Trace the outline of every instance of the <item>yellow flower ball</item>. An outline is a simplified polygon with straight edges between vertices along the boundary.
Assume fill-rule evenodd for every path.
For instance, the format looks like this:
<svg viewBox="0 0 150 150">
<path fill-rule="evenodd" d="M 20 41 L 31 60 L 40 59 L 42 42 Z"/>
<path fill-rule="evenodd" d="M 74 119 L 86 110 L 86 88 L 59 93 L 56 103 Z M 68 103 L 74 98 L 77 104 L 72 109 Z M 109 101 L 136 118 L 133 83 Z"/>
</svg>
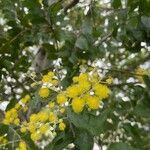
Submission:
<svg viewBox="0 0 150 150">
<path fill-rule="evenodd" d="M 19 118 L 16 118 L 14 121 L 15 126 L 16 125 L 19 125 L 20 121 Z"/>
<path fill-rule="evenodd" d="M 53 76 L 54 78 L 54 72 L 50 71 L 48 72 L 48 76 L 52 78 Z"/>
<path fill-rule="evenodd" d="M 21 106 L 18 102 L 15 106 L 15 109 L 20 109 Z"/>
<path fill-rule="evenodd" d="M 20 130 L 23 134 L 24 133 L 27 131 L 27 128 L 25 127 L 21 127 Z"/>
<path fill-rule="evenodd" d="M 20 141 L 19 146 L 19 150 L 27 150 L 26 145 L 27 144 L 23 141 Z"/>
<path fill-rule="evenodd" d="M 32 114 L 30 117 L 30 122 L 37 122 L 38 120 L 38 118 L 36 114 Z"/>
<path fill-rule="evenodd" d="M 49 96 L 50 92 L 48 88 L 40 88 L 39 93 L 38 93 L 40 97 L 45 98 L 47 98 Z"/>
<path fill-rule="evenodd" d="M 41 134 L 36 132 L 35 132 L 31 134 L 31 138 L 33 141 L 37 141 L 41 139 Z"/>
<path fill-rule="evenodd" d="M 78 80 L 79 82 L 88 81 L 89 76 L 88 75 L 87 73 L 83 73 L 79 75 Z"/>
<path fill-rule="evenodd" d="M 55 103 L 53 102 L 49 102 L 48 106 L 50 107 L 48 108 L 52 108 L 51 109 L 55 107 Z"/>
<path fill-rule="evenodd" d="M 30 122 L 28 130 L 32 133 L 34 133 L 36 130 L 36 124 L 34 124 L 36 123 L 32 124 Z"/>
<path fill-rule="evenodd" d="M 65 123 L 61 122 L 60 124 L 59 122 L 59 129 L 62 131 L 64 131 L 66 127 Z"/>
<path fill-rule="evenodd" d="M 100 84 L 96 84 L 93 88 L 95 93 L 100 99 L 104 99 L 108 97 L 110 93 L 110 92 L 109 88 L 105 85 Z"/>
<path fill-rule="evenodd" d="M 51 81 L 52 80 L 50 76 L 46 75 L 45 74 L 42 78 L 42 82 L 45 83 L 47 83 Z"/>
<path fill-rule="evenodd" d="M 72 101 L 72 108 L 74 112 L 78 113 L 82 112 L 83 108 L 84 108 L 85 102 L 83 99 L 78 98 L 74 98 Z"/>
<path fill-rule="evenodd" d="M 56 115 L 52 112 L 50 112 L 49 117 L 49 121 L 55 123 L 58 119 Z"/>
<path fill-rule="evenodd" d="M 89 96 L 88 98 L 87 96 L 86 102 L 89 108 L 92 109 L 98 109 L 99 107 L 99 98 L 95 96 Z"/>
<path fill-rule="evenodd" d="M 74 77 L 73 78 L 73 82 L 76 83 L 78 82 L 78 77 L 76 76 Z"/>
<path fill-rule="evenodd" d="M 65 108 L 61 108 L 60 111 L 62 114 L 65 112 Z"/>
<path fill-rule="evenodd" d="M 40 112 L 39 114 L 38 112 L 38 117 L 39 121 L 44 122 L 48 120 L 49 116 L 47 112 Z"/>
<path fill-rule="evenodd" d="M 73 98 L 79 95 L 80 92 L 78 86 L 74 85 L 69 87 L 68 87 L 66 91 L 68 97 Z"/>
<path fill-rule="evenodd" d="M 41 125 L 39 129 L 40 133 L 44 134 L 44 132 L 45 134 L 47 130 L 48 132 L 49 126 L 48 124 L 44 124 L 42 125 Z"/>
<path fill-rule="evenodd" d="M 112 85 L 113 80 L 112 76 L 111 78 L 110 76 L 106 81 L 106 83 L 110 85 L 111 83 Z"/>
<path fill-rule="evenodd" d="M 63 94 L 61 93 L 57 95 L 57 103 L 59 104 L 63 104 L 67 101 L 67 97 Z"/>
</svg>

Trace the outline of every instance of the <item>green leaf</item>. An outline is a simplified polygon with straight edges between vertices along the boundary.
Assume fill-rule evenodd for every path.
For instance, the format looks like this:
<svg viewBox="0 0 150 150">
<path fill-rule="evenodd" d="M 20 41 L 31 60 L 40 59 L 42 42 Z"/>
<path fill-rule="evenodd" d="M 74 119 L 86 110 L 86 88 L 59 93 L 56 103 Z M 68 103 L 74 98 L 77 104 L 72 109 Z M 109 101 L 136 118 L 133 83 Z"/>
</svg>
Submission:
<svg viewBox="0 0 150 150">
<path fill-rule="evenodd" d="M 13 66 L 10 60 L 8 60 L 4 59 L 6 60 L 2 60 L 2 64 L 6 69 L 10 70 L 14 67 Z"/>
<path fill-rule="evenodd" d="M 73 51 L 70 57 L 69 56 L 69 61 L 74 64 L 77 63 L 78 59 L 76 53 L 74 52 Z"/>
<path fill-rule="evenodd" d="M 144 26 L 145 27 L 149 29 L 150 29 L 150 17 L 146 16 L 142 16 L 141 19 L 141 21 Z"/>
<path fill-rule="evenodd" d="M 91 34 L 92 32 L 92 22 L 91 24 L 90 20 L 87 20 L 83 22 L 82 27 L 82 33 L 85 34 Z"/>
<path fill-rule="evenodd" d="M 146 75 L 142 78 L 144 79 L 144 83 L 145 83 L 148 91 L 150 91 L 150 77 Z"/>
<path fill-rule="evenodd" d="M 112 0 L 112 5 L 114 9 L 117 9 L 121 7 L 121 0 Z"/>
<path fill-rule="evenodd" d="M 6 134 L 8 132 L 9 126 L 4 124 L 0 123 L 0 136 Z"/>
<path fill-rule="evenodd" d="M 76 147 L 80 150 L 86 150 L 84 149 L 88 150 L 92 150 L 94 144 L 93 137 L 91 134 L 86 131 L 82 130 L 77 131 L 80 133 L 76 133 L 77 135 L 77 136 L 74 143 Z"/>
<path fill-rule="evenodd" d="M 19 100 L 13 99 L 12 99 L 7 106 L 6 111 L 7 111 L 14 107 L 15 105 L 18 101 Z"/>
<path fill-rule="evenodd" d="M 75 44 L 75 47 L 85 50 L 89 49 L 88 48 L 88 44 L 87 39 L 83 36 L 79 36 L 81 37 L 77 38 L 77 40 Z"/>
<path fill-rule="evenodd" d="M 69 119 L 77 128 L 87 130 L 90 134 L 95 135 L 99 135 L 101 133 L 106 132 L 104 131 L 108 130 L 107 125 L 107 117 L 110 112 L 108 111 L 106 111 L 102 113 L 98 116 L 95 116 L 91 114 L 85 112 L 78 114 L 73 112 L 69 109 L 68 108 L 67 112 Z"/>
<path fill-rule="evenodd" d="M 61 132 L 56 136 L 58 137 L 54 138 L 54 140 L 43 149 L 46 150 L 62 150 L 62 149 L 66 148 L 67 145 L 73 142 L 72 133 L 70 132 Z"/>
<path fill-rule="evenodd" d="M 108 148 L 108 150 L 133 150 L 133 148 L 126 143 L 120 143 L 122 142 L 118 143 L 115 143 L 111 144 Z"/>
<path fill-rule="evenodd" d="M 150 108 L 145 106 L 141 104 L 139 105 L 137 105 L 134 110 L 134 114 L 135 114 L 141 117 L 149 118 L 150 116 Z"/>
</svg>

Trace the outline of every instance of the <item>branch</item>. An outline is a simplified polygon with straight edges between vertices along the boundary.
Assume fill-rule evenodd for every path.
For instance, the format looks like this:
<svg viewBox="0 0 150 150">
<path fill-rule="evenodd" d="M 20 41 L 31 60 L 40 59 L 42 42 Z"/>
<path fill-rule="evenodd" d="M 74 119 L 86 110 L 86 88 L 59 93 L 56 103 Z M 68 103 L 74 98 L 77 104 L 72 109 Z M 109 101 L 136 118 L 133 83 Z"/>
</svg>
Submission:
<svg viewBox="0 0 150 150">
<path fill-rule="evenodd" d="M 122 70 L 114 69 L 110 69 L 99 67 L 98 68 L 98 69 L 111 71 L 115 72 L 119 73 L 118 72 L 122 73 L 129 74 L 137 76 L 143 76 L 144 78 L 145 75 L 132 72 L 130 71 L 132 70 Z"/>
<path fill-rule="evenodd" d="M 113 32 L 111 32 L 109 33 L 103 37 L 102 38 L 99 42 L 97 46 L 98 46 L 104 42 L 110 37 L 111 37 L 111 36 Z"/>
<path fill-rule="evenodd" d="M 72 2 L 67 5 L 64 9 L 64 13 L 67 14 L 68 9 L 70 9 L 79 3 L 79 0 L 73 0 Z"/>
<path fill-rule="evenodd" d="M 140 82 L 133 82 L 129 83 L 125 83 L 115 84 L 110 85 L 110 87 L 119 87 L 126 86 L 127 85 L 132 86 L 136 84 L 140 84 Z"/>
</svg>

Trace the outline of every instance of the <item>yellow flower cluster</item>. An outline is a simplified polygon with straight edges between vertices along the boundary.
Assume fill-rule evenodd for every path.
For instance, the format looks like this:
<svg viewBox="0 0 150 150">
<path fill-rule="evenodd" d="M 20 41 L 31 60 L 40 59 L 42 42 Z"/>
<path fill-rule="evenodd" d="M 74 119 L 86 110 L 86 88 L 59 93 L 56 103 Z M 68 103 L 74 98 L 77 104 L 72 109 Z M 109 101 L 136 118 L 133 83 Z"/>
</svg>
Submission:
<svg viewBox="0 0 150 150">
<path fill-rule="evenodd" d="M 61 122 L 59 124 L 59 128 L 61 131 L 65 131 L 64 130 L 66 127 L 65 123 Z"/>
<path fill-rule="evenodd" d="M 61 93 L 57 95 L 57 103 L 60 104 L 64 104 L 67 100 L 67 98 L 64 93 Z"/>
<path fill-rule="evenodd" d="M 3 121 L 3 123 L 8 125 L 11 124 L 19 125 L 20 124 L 20 120 L 18 114 L 19 111 L 22 110 L 25 112 L 25 110 L 26 112 L 28 108 L 26 104 L 30 101 L 31 97 L 28 95 L 24 96 L 19 102 L 19 103 L 16 104 L 15 107 L 9 110 L 5 113 L 5 117 Z"/>
<path fill-rule="evenodd" d="M 92 72 L 86 73 L 82 73 L 78 76 L 74 77 L 72 85 L 67 88 L 63 91 L 61 87 L 58 86 L 58 80 L 53 72 L 49 72 L 42 77 L 42 84 L 40 89 L 38 89 L 38 94 L 41 98 L 46 99 L 51 101 L 48 103 L 44 101 L 44 105 L 38 113 L 34 113 L 30 114 L 29 119 L 21 121 L 23 119 L 19 115 L 21 110 L 25 111 L 24 112 L 28 110 L 28 106 L 31 99 L 29 95 L 24 96 L 13 108 L 7 111 L 4 118 L 3 123 L 8 125 L 13 124 L 17 125 L 22 133 L 29 132 L 31 138 L 34 142 L 38 142 L 45 138 L 50 139 L 51 135 L 54 139 L 57 130 L 64 131 L 67 125 L 64 122 L 66 107 L 71 107 L 75 113 L 81 113 L 84 109 L 91 110 L 98 110 L 103 100 L 109 97 L 110 93 L 110 90 L 107 85 L 111 84 L 113 80 L 110 76 L 104 83 L 97 73 L 90 71 Z M 51 86 L 55 87 L 57 93 L 56 99 L 52 99 L 50 93 Z M 19 145 L 18 150 L 25 150 L 27 149 L 26 145 L 24 141 L 20 141 Z M 50 86 L 47 84 L 51 84 Z"/>
<path fill-rule="evenodd" d="M 50 93 L 50 86 L 51 88 L 54 87 L 58 86 L 58 82 L 59 83 L 56 76 L 55 76 L 54 72 L 49 71 L 47 74 L 43 75 L 41 84 L 45 86 L 43 86 L 39 89 L 38 93 L 41 98 L 48 98 Z"/>
<path fill-rule="evenodd" d="M 94 110 L 98 109 L 102 100 L 107 98 L 109 96 L 110 92 L 109 88 L 106 85 L 102 84 L 100 78 L 97 73 L 91 73 L 93 74 L 87 73 L 81 73 L 77 78 L 77 76 L 73 78 L 73 85 L 69 86 L 66 90 L 59 94 L 58 93 L 57 99 L 57 103 L 59 104 L 63 104 L 68 101 L 71 100 L 71 102 L 72 108 L 74 112 L 78 113 L 82 112 L 85 106 L 93 110 Z M 110 78 L 104 83 L 109 84 L 113 83 L 112 82 L 112 78 Z"/>
<path fill-rule="evenodd" d="M 14 108 L 10 109 L 10 110 L 6 112 L 5 117 L 3 121 L 3 123 L 8 125 L 11 124 L 19 125 L 20 121 L 20 119 L 18 117 L 18 113 L 16 109 Z"/>
<path fill-rule="evenodd" d="M 42 77 L 42 83 L 50 83 L 55 86 L 58 85 L 58 80 L 57 80 L 55 75 L 54 72 L 49 71 L 47 74 Z"/>
<path fill-rule="evenodd" d="M 34 141 L 38 141 L 42 139 L 43 137 L 44 136 L 45 136 L 48 131 L 50 131 L 54 130 L 55 126 L 60 122 L 58 118 L 57 114 L 53 113 L 55 112 L 50 111 L 50 109 L 48 109 L 44 111 L 40 111 L 40 112 L 36 114 L 32 114 L 30 117 L 30 121 L 28 122 L 29 123 L 25 122 L 20 129 L 21 132 L 24 133 L 27 131 L 29 131 L 31 134 L 31 139 Z M 65 123 L 64 125 L 60 127 L 60 124 L 59 126 L 60 130 L 64 130 L 66 126 L 65 127 Z M 52 103 L 47 104 L 53 106 L 54 108 L 54 103 L 50 102 Z"/>
<path fill-rule="evenodd" d="M 43 98 L 47 98 L 48 97 L 50 92 L 48 88 L 44 87 L 46 88 L 40 88 L 39 93 L 38 91 L 39 96 Z"/>
</svg>

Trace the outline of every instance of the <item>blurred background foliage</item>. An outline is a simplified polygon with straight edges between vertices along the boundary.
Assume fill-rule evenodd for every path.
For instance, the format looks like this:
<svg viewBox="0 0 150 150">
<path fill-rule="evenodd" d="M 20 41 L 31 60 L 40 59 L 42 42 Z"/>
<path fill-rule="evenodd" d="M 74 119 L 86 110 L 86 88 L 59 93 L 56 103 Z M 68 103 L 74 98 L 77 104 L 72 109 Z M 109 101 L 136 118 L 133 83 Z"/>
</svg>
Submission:
<svg viewBox="0 0 150 150">
<path fill-rule="evenodd" d="M 19 98 L 27 93 L 32 93 L 33 91 L 29 86 L 32 82 L 29 71 L 36 54 L 37 48 L 42 47 L 47 52 L 50 63 L 51 69 L 56 70 L 61 74 L 64 69 L 66 73 L 62 81 L 62 85 L 64 88 L 72 83 L 72 77 L 79 74 L 80 70 L 92 67 L 98 67 L 101 73 L 114 78 L 114 84 L 111 85 L 112 94 L 105 109 L 101 113 L 100 118 L 95 118 L 95 116 L 87 114 L 76 115 L 68 112 L 69 119 L 75 129 L 75 138 L 72 134 L 70 130 L 59 134 L 55 140 L 44 149 L 53 149 L 60 150 L 67 147 L 68 144 L 75 143 L 75 149 L 88 150 L 92 149 L 93 145 L 93 140 L 102 148 L 105 144 L 108 150 L 128 150 L 132 149 L 141 150 L 146 150 L 150 149 L 149 119 L 150 115 L 150 80 L 148 76 L 143 77 L 143 81 L 141 84 L 136 78 L 135 71 L 137 67 L 142 66 L 149 69 L 150 51 L 150 0 L 84 0 L 76 1 L 76 4 L 71 6 L 71 1 L 67 0 L 0 0 L 0 90 L 0 100 L 1 104 L 5 102 L 10 102 L 6 109 L 12 108 Z M 7 131 L 10 140 L 13 140 L 10 134 L 16 134 L 8 127 L 2 124 L 0 126 L 0 135 Z M 30 149 L 37 149 L 37 147 L 30 141 L 28 137 L 22 136 L 29 144 Z M 91 122 L 87 118 L 91 117 Z M 55 64 L 59 61 L 59 65 Z"/>
</svg>

